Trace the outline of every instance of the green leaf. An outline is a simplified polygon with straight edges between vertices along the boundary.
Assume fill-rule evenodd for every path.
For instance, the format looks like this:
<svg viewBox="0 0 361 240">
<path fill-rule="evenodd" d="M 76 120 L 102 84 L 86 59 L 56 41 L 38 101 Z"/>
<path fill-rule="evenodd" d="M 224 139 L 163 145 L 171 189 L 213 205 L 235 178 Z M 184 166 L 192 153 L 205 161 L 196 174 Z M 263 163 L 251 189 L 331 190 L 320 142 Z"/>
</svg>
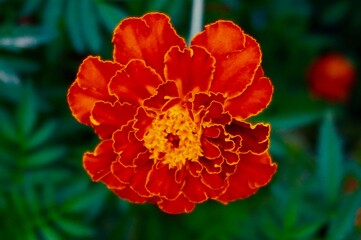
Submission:
<svg viewBox="0 0 361 240">
<path fill-rule="evenodd" d="M 268 119 L 266 119 L 271 125 L 273 129 L 288 130 L 303 127 L 313 123 L 318 120 L 322 117 L 322 113 L 316 112 L 298 112 L 296 113 L 289 113 L 277 116 L 272 117 Z"/>
<path fill-rule="evenodd" d="M 43 237 L 42 239 L 60 240 L 63 239 L 59 233 L 58 233 L 53 229 L 48 226 L 44 225 L 39 229 L 41 234 Z"/>
<path fill-rule="evenodd" d="M 106 197 L 106 192 L 103 186 L 98 186 L 94 187 L 85 189 L 83 187 L 81 194 L 78 193 L 75 197 L 73 194 L 72 198 L 67 201 L 63 206 L 63 211 L 68 213 L 72 213 L 93 210 L 91 211 L 96 211 L 103 206 L 105 195 Z"/>
<path fill-rule="evenodd" d="M 38 27 L 23 25 L 19 26 L 13 26 L 9 32 L 2 32 L 0 39 L 0 48 L 12 51 L 18 51 L 24 49 L 34 48 L 39 46 L 52 40 L 53 36 L 51 33 L 45 32 L 40 28 Z"/>
<path fill-rule="evenodd" d="M 323 192 L 326 202 L 330 205 L 334 204 L 339 194 L 341 184 L 342 172 L 342 161 L 343 159 L 341 142 L 339 137 L 336 131 L 331 113 L 327 112 L 324 117 L 324 119 L 320 129 L 318 145 L 317 168 L 317 172 L 322 192 Z"/>
<path fill-rule="evenodd" d="M 66 232 L 72 236 L 77 237 L 88 237 L 93 235 L 94 233 L 93 229 L 89 226 L 87 226 L 79 221 L 72 220 L 68 219 L 65 219 L 61 217 L 54 219 L 56 223 L 62 230 Z"/>
<path fill-rule="evenodd" d="M 39 7 L 43 1 L 44 0 L 26 0 L 25 2 L 24 0 L 24 5 L 21 11 L 21 15 L 26 16 L 28 16 L 34 13 L 34 10 L 35 12 L 38 7 L 39 9 Z"/>
<path fill-rule="evenodd" d="M 2 82 L 8 84 L 16 84 L 20 83 L 20 79 L 18 75 L 12 67 L 7 63 L 6 64 L 6 60 L 0 59 L 0 83 Z"/>
<path fill-rule="evenodd" d="M 19 128 L 19 132 L 21 136 L 26 138 L 30 133 L 33 129 L 36 122 L 37 116 L 37 102 L 35 93 L 32 84 L 28 83 L 26 83 L 23 87 L 22 89 L 21 100 L 18 107 L 17 112 L 17 120 Z"/>
<path fill-rule="evenodd" d="M 290 232 L 290 238 L 293 239 L 315 239 L 311 237 L 314 236 L 321 228 L 324 225 L 325 221 L 323 220 L 317 220 L 319 221 L 305 223 L 301 226 L 294 229 L 293 230 L 291 234 Z"/>
<path fill-rule="evenodd" d="M 3 136 L 4 138 L 13 142 L 15 142 L 17 141 L 17 137 L 16 130 L 14 123 L 9 114 L 5 111 L 1 109 L 0 110 L 0 136 Z"/>
<path fill-rule="evenodd" d="M 53 162 L 64 156 L 67 150 L 67 148 L 62 146 L 55 146 L 53 147 L 47 147 L 40 150 L 34 153 L 29 155 L 26 159 L 26 161 L 25 165 L 28 167 L 40 167 Z"/>
<path fill-rule="evenodd" d="M 62 13 L 64 9 L 65 0 L 47 0 L 46 4 L 43 11 L 42 18 L 42 26 L 45 31 L 56 32 L 58 23 L 60 19 Z"/>
<path fill-rule="evenodd" d="M 332 240 L 345 239 L 351 239 L 348 236 L 352 230 L 354 226 L 354 221 L 357 213 L 357 209 L 361 207 L 361 189 L 351 195 L 348 195 L 344 197 L 335 215 L 333 216 L 328 233 L 327 232 L 328 239 Z"/>
<path fill-rule="evenodd" d="M 100 30 L 98 22 L 97 14 L 95 10 L 95 7 L 94 0 L 77 0 L 79 1 L 81 11 L 78 13 L 81 17 L 80 19 L 80 23 L 83 35 L 85 40 L 84 41 L 92 51 L 97 53 L 100 52 L 102 46 L 102 42 Z"/>
<path fill-rule="evenodd" d="M 49 121 L 43 124 L 40 129 L 31 134 L 30 138 L 28 140 L 28 146 L 27 144 L 28 149 L 32 149 L 37 147 L 43 144 L 52 137 L 52 136 L 55 131 L 57 126 L 57 122 L 53 121 Z"/>
<path fill-rule="evenodd" d="M 80 2 L 81 1 L 67 0 L 66 5 L 65 20 L 66 24 L 66 28 L 68 32 L 72 45 L 77 52 L 82 53 L 85 51 L 85 46 L 83 36 L 82 34 L 83 30 L 81 25 L 80 24 L 81 19 L 79 13 L 82 11 L 79 4 Z"/>
<path fill-rule="evenodd" d="M 101 22 L 106 28 L 109 32 L 113 32 L 114 29 L 120 21 L 127 17 L 128 15 L 123 9 L 116 7 L 106 3 L 101 2 L 97 4 L 98 8 L 97 7 Z"/>
</svg>

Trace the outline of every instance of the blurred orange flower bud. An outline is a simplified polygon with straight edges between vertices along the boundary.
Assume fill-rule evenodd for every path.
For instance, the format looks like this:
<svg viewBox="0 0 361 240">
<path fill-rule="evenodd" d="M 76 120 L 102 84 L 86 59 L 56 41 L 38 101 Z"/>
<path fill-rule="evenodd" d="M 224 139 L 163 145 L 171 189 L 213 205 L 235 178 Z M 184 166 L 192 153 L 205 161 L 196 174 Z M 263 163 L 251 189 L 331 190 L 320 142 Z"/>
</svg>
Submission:
<svg viewBox="0 0 361 240">
<path fill-rule="evenodd" d="M 343 102 L 347 99 L 353 82 L 355 78 L 355 70 L 353 65 L 350 60 L 343 55 L 336 53 L 331 53 L 320 57 L 314 60 L 309 69 L 308 74 L 308 80 L 310 91 L 316 96 L 331 102 Z"/>
</svg>

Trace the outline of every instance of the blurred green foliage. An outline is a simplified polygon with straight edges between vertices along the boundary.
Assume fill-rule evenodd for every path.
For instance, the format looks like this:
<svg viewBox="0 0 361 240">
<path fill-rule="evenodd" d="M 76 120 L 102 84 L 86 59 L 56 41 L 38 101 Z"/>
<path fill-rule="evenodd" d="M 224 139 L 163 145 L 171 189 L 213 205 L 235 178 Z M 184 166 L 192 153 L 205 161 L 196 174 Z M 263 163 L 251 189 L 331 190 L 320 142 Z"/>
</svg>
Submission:
<svg viewBox="0 0 361 240">
<path fill-rule="evenodd" d="M 263 0 L 205 0 L 205 24 L 221 19 L 231 19 L 260 42 L 263 53 L 263 66 L 275 85 L 275 93 L 271 106 L 254 121 L 269 121 L 272 125 L 271 154 L 279 165 L 279 169 L 271 184 L 249 199 L 232 203 L 226 206 L 213 202 L 201 203 L 192 214 L 176 216 L 164 214 L 152 205 L 133 205 L 119 199 L 102 185 L 92 183 L 82 168 L 82 153 L 95 147 L 96 139 L 91 130 L 79 124 L 72 118 L 66 102 L 66 90 L 74 79 L 80 62 L 89 54 L 98 55 L 110 59 L 112 55 L 111 37 L 113 28 L 126 16 L 139 16 L 150 11 L 159 11 L 168 13 L 179 33 L 187 38 L 190 22 L 191 0 L 183 0 L 0 0 L 0 237 L 7 239 L 358 239 L 361 230 L 354 225 L 357 209 L 361 207 L 361 87 L 359 75 L 349 101 L 343 104 L 331 104 L 313 98 L 308 92 L 305 77 L 308 65 L 315 57 L 324 52 L 333 51 L 341 52 L 353 60 L 356 68 L 360 68 L 361 36 L 361 5 L 359 1 Z M 350 177 L 356 185 L 350 189 Z"/>
</svg>

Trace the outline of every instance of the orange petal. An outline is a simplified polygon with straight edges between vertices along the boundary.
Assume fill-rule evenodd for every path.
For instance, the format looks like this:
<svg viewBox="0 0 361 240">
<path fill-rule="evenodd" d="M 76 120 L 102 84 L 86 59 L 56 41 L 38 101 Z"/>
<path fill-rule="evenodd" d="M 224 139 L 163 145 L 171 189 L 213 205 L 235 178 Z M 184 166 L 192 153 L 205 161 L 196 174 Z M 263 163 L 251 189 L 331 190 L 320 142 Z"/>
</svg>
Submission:
<svg viewBox="0 0 361 240">
<path fill-rule="evenodd" d="M 132 122 L 129 122 L 128 124 L 122 127 L 122 129 L 115 132 L 112 137 L 113 139 L 113 147 L 115 152 L 120 154 L 120 159 L 121 163 L 125 166 L 133 166 L 134 164 L 133 162 L 139 153 L 143 152 L 146 150 L 142 142 L 137 139 L 134 134 L 132 126 Z"/>
<path fill-rule="evenodd" d="M 209 90 L 213 76 L 213 74 L 215 67 L 215 60 L 203 47 L 194 46 L 190 48 L 186 48 L 182 50 L 178 47 L 172 47 L 167 53 L 165 57 L 165 79 L 175 81 L 179 90 L 181 96 L 183 97 L 190 92 L 196 93 L 199 92 L 205 92 Z"/>
<path fill-rule="evenodd" d="M 104 140 L 95 148 L 94 152 L 86 152 L 83 157 L 83 166 L 93 181 L 101 181 L 105 183 L 109 188 L 120 187 L 124 185 L 118 181 L 112 174 L 110 168 L 111 170 L 111 164 L 117 159 L 118 155 L 114 153 L 112 146 L 112 140 Z"/>
<path fill-rule="evenodd" d="M 145 133 L 148 129 L 154 119 L 154 117 L 150 117 L 151 113 L 148 113 L 143 107 L 139 107 L 137 110 L 137 112 L 135 118 L 136 119 L 134 122 L 133 127 L 135 131 L 135 136 L 138 138 L 136 139 L 142 140 Z"/>
<path fill-rule="evenodd" d="M 268 106 L 271 101 L 273 92 L 273 86 L 269 78 L 265 77 L 260 77 L 262 78 L 255 79 L 251 85 L 247 87 L 247 89 L 240 95 L 234 98 L 227 101 L 225 105 L 225 109 L 229 111 L 232 116 L 240 120 L 242 119 L 246 119 L 259 113 Z"/>
<path fill-rule="evenodd" d="M 246 39 L 245 48 L 238 51 L 232 52 L 222 56 L 216 58 L 216 69 L 212 83 L 211 91 L 216 92 L 226 93 L 229 98 L 237 96 L 241 93 L 252 83 L 255 73 L 261 62 L 261 53 L 259 45 L 256 40 L 246 34 Z"/>
<path fill-rule="evenodd" d="M 113 77 L 109 84 L 109 92 L 115 96 L 121 102 L 127 102 L 138 106 L 142 104 L 144 100 L 155 94 L 158 87 L 162 82 L 162 80 L 158 74 L 151 68 L 146 66 L 144 61 L 140 60 L 132 60 L 120 71 Z"/>
<path fill-rule="evenodd" d="M 80 122 L 85 124 L 90 125 L 89 117 L 92 109 L 96 101 L 105 101 L 114 102 L 115 98 L 109 95 L 107 85 L 116 72 L 122 68 L 120 64 L 108 61 L 103 61 L 98 57 L 94 57 L 90 56 L 84 60 L 80 66 L 78 71 L 77 78 L 71 86 L 68 91 L 67 97 L 68 103 L 74 117 Z"/>
<path fill-rule="evenodd" d="M 151 97 L 145 100 L 143 104 L 147 107 L 159 110 L 160 109 L 164 106 L 172 99 L 179 97 L 179 95 L 177 87 L 175 82 L 173 81 L 166 81 L 166 82 L 158 86 L 157 93 Z"/>
<path fill-rule="evenodd" d="M 163 211 L 170 214 L 174 214 L 189 213 L 193 211 L 195 206 L 195 203 L 194 203 L 189 200 L 182 194 L 181 194 L 174 200 L 169 200 L 162 198 L 158 203 L 159 208 Z"/>
<path fill-rule="evenodd" d="M 231 125 L 226 126 L 226 131 L 234 136 L 239 136 L 242 138 L 241 142 L 241 146 L 239 151 L 243 153 L 252 152 L 258 154 L 265 152 L 268 149 L 269 145 L 270 126 L 267 124 L 257 124 L 253 126 L 249 123 L 243 122 L 239 122 L 234 120 Z"/>
<path fill-rule="evenodd" d="M 271 159 L 268 153 L 265 153 L 261 155 L 256 155 L 250 153 L 242 155 L 240 160 L 235 173 L 229 176 L 229 186 L 225 192 L 220 196 L 215 199 L 223 203 L 227 203 L 234 200 L 246 198 L 257 192 L 258 188 L 267 184 L 271 179 L 277 168 L 277 164 L 271 162 Z"/>
<path fill-rule="evenodd" d="M 158 164 L 152 168 L 148 175 L 147 180 L 146 187 L 148 191 L 155 195 L 159 196 L 168 200 L 173 200 L 177 198 L 183 185 L 183 182 L 179 183 L 176 182 L 176 169 L 169 169 L 168 164 L 163 164 L 159 161 Z"/>
<path fill-rule="evenodd" d="M 90 119 L 93 127 L 101 139 L 105 139 L 110 138 L 115 131 L 119 129 L 129 121 L 133 119 L 137 110 L 134 106 L 127 103 L 120 104 L 119 102 L 112 104 L 108 102 L 96 102 L 92 111 Z"/>
<path fill-rule="evenodd" d="M 146 64 L 154 69 L 163 77 L 164 63 L 164 56 L 169 49 L 173 46 L 178 46 L 183 49 L 186 45 L 184 39 L 178 35 L 171 24 L 168 16 L 160 13 L 150 13 L 138 18 L 128 18 L 121 22 L 115 29 L 113 38 L 114 48 L 113 56 L 114 60 L 120 63 L 125 64 L 132 59 L 143 59 L 146 63 Z"/>
<path fill-rule="evenodd" d="M 226 54 L 233 51 L 243 49 L 245 41 L 245 35 L 241 29 L 231 21 L 224 21 L 222 20 L 205 26 L 205 30 L 200 33 L 193 38 L 191 42 L 191 46 L 196 45 L 204 47 L 214 56 L 218 57 L 220 55 Z"/>
</svg>

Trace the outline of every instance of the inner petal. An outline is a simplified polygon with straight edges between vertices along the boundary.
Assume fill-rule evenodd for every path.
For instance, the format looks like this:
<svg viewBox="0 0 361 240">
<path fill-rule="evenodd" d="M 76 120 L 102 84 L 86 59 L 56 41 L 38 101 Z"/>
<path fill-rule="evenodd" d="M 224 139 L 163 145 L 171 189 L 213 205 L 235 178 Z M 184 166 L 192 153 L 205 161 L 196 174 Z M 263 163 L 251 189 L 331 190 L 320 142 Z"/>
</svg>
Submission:
<svg viewBox="0 0 361 240">
<path fill-rule="evenodd" d="M 161 161 L 165 164 L 168 164 L 170 169 L 175 167 L 180 168 L 188 161 L 198 161 L 198 158 L 204 154 L 202 154 L 200 137 L 201 137 L 201 126 L 191 118 L 187 110 L 179 105 L 175 105 L 167 110 L 164 114 L 158 115 L 153 121 L 150 127 L 144 136 L 144 146 L 148 149 L 151 154 L 150 158 L 154 159 L 154 161 Z"/>
</svg>

